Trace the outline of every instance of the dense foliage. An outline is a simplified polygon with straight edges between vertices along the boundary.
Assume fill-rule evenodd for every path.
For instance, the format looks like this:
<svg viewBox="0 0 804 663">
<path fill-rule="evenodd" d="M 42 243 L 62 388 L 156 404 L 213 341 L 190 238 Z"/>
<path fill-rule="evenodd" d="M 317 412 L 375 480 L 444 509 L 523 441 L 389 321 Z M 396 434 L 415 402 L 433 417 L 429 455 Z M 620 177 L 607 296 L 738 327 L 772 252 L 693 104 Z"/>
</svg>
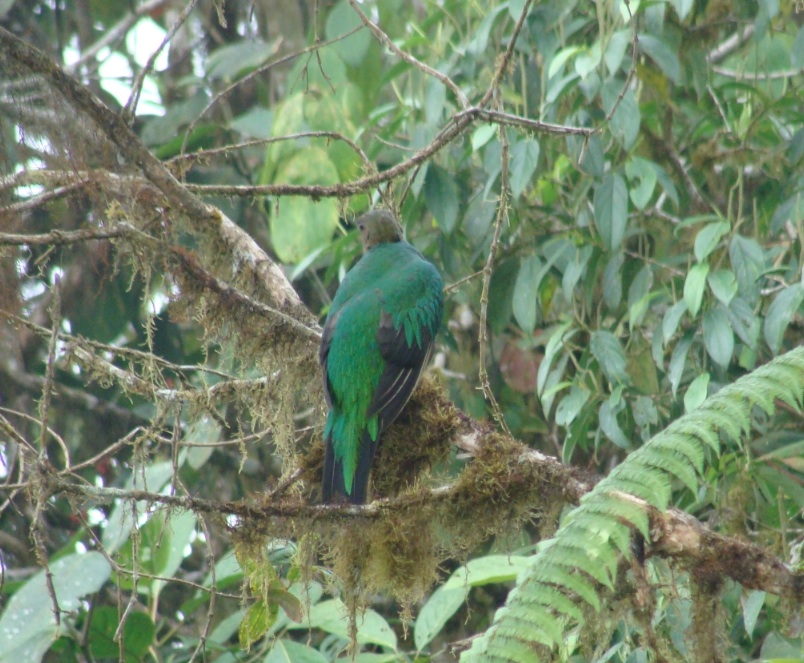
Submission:
<svg viewBox="0 0 804 663">
<path fill-rule="evenodd" d="M 361 662 L 488 660 L 640 661 L 801 660 L 803 654 L 804 440 L 802 434 L 804 259 L 804 10 L 796 2 L 622 2 L 259 0 L 0 2 L 0 570 L 0 661 L 327 661 L 352 655 Z M 388 501 L 359 509 L 316 507 L 324 405 L 316 357 L 320 322 L 343 275 L 360 253 L 353 216 L 377 204 L 397 209 L 412 243 L 439 267 L 448 285 L 433 374 L 380 460 L 374 491 Z"/>
</svg>

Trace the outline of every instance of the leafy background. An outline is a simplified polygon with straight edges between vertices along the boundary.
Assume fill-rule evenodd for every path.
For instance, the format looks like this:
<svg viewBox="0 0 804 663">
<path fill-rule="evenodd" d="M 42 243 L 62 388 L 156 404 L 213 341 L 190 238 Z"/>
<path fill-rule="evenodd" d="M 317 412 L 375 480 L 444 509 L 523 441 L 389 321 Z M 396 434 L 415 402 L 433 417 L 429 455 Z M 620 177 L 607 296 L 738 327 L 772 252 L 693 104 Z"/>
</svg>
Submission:
<svg viewBox="0 0 804 663">
<path fill-rule="evenodd" d="M 802 304 L 804 12 L 793 2 L 676 1 L 667 3 L 379 2 L 145 2 L 0 2 L 0 25 L 40 48 L 116 111 L 126 113 L 137 136 L 176 175 L 253 237 L 281 268 L 309 309 L 320 316 L 360 247 L 348 220 L 373 204 L 397 204 L 410 240 L 440 268 L 450 286 L 435 370 L 448 396 L 464 413 L 506 429 L 519 441 L 592 475 L 606 476 L 669 424 L 766 362 L 802 343 Z M 328 559 L 305 560 L 304 531 L 272 539 L 256 555 L 236 554 L 224 520 L 125 499 L 88 499 L 36 492 L 37 461 L 46 460 L 89 486 L 235 500 L 274 490 L 320 433 L 322 407 L 316 373 L 260 396 L 261 376 L 273 376 L 284 347 L 260 352 L 237 324 L 182 302 L 192 291 L 128 245 L 88 236 L 33 236 L 100 228 L 135 216 L 88 186 L 57 180 L 57 170 L 129 172 L 58 95 L 44 95 L 8 59 L 1 62 L 0 96 L 3 347 L 0 371 L 3 582 L 0 661 L 167 660 L 333 661 L 355 636 L 358 661 L 452 660 L 488 627 L 513 586 L 568 509 L 559 504 L 530 505 L 542 523 L 513 525 L 441 565 L 438 579 L 407 615 L 389 594 L 376 594 L 353 633 Z M 559 624 L 551 657 L 574 661 L 801 659 L 801 609 L 765 591 L 722 580 L 706 591 L 683 564 L 657 556 L 644 566 L 650 600 L 639 604 L 629 571 L 612 552 L 609 589 L 595 585 L 604 607 Z M 793 395 L 755 413 L 736 443 L 702 451 L 700 461 L 668 470 L 655 491 L 717 532 L 752 542 L 796 567 L 802 558 L 803 442 L 792 374 Z M 184 247 L 238 267 L 237 258 L 202 240 L 188 221 L 175 238 Z M 178 405 L 163 395 L 177 389 L 209 390 L 221 386 L 239 397 Z M 467 462 L 454 452 L 435 469 L 438 482 L 454 481 Z M 152 209 L 144 228 L 155 233 L 171 213 Z M 715 596 L 714 631 L 701 631 L 701 615 Z M 358 8 L 386 34 L 386 44 L 363 25 Z M 58 626 L 52 619 L 52 592 L 63 612 Z M 501 56 L 510 47 L 511 63 L 496 78 Z M 76 360 L 76 347 L 101 361 Z M 435 145 L 416 165 L 405 160 Z M 489 104 L 468 115 L 490 89 Z"/>
</svg>

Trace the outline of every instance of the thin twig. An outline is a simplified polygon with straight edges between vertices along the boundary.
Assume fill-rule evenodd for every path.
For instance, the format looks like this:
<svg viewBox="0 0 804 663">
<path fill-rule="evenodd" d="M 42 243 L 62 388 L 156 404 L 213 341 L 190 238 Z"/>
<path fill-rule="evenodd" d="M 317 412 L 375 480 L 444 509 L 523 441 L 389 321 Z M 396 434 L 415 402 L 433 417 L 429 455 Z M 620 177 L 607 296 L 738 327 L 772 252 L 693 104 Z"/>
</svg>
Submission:
<svg viewBox="0 0 804 663">
<path fill-rule="evenodd" d="M 750 23 L 744 27 L 742 31 L 731 36 L 706 55 L 706 61 L 710 64 L 718 64 L 748 41 L 753 36 L 755 29 L 755 23 Z"/>
<path fill-rule="evenodd" d="M 67 66 L 67 70 L 72 73 L 76 73 L 102 50 L 108 47 L 116 41 L 124 38 L 134 24 L 143 16 L 148 15 L 171 3 L 173 0 L 151 0 L 136 7 L 113 26 L 105 29 L 102 37 L 81 53 L 76 61 Z"/>
<path fill-rule="evenodd" d="M 190 0 L 164 37 L 162 41 L 155 51 L 150 55 L 145 65 L 138 74 L 132 86 L 132 91 L 127 102 L 125 107 L 122 112 L 123 117 L 131 121 L 135 115 L 145 78 L 152 70 L 159 55 L 170 42 L 181 27 L 186 21 L 199 0 Z"/>
<path fill-rule="evenodd" d="M 118 625 L 113 637 L 113 642 L 117 642 L 122 656 L 124 652 L 123 648 L 124 646 L 122 635 L 125 624 L 136 604 L 138 599 L 139 567 L 139 541 L 140 537 L 139 516 L 137 508 L 137 501 L 131 500 L 132 520 L 132 531 L 130 536 L 131 546 L 132 578 L 132 588 L 129 600 L 122 614 L 120 614 L 118 605 Z"/>
<path fill-rule="evenodd" d="M 321 138 L 341 141 L 347 144 L 359 157 L 366 168 L 374 170 L 373 163 L 360 146 L 340 132 L 330 131 L 306 131 L 277 137 L 258 139 L 221 147 L 201 150 L 185 154 L 180 154 L 170 159 L 167 163 L 178 163 L 201 160 L 220 154 L 225 154 L 237 150 L 272 144 L 278 142 L 312 138 Z"/>
<path fill-rule="evenodd" d="M 356 0 L 349 0 L 349 4 L 358 15 L 365 26 L 372 32 L 379 42 L 401 59 L 431 77 L 435 78 L 453 92 L 463 109 L 469 108 L 469 100 L 457 84 L 451 78 L 427 65 L 405 51 L 399 48 L 381 28 L 369 19 Z"/>
<path fill-rule="evenodd" d="M 596 128 L 595 133 L 601 132 L 606 125 L 608 125 L 616 112 L 629 88 L 635 72 L 637 59 L 638 37 L 636 22 L 632 12 L 629 0 L 624 0 L 630 19 L 632 26 L 632 40 L 631 44 L 632 50 L 632 58 L 630 67 L 624 83 L 617 98 L 601 124 Z M 579 161 L 582 161 L 582 155 Z"/>
<path fill-rule="evenodd" d="M 39 462 L 44 462 L 47 458 L 46 446 L 48 427 L 49 410 L 54 380 L 56 350 L 59 337 L 61 322 L 60 298 L 61 292 L 61 278 L 57 275 L 52 290 L 53 296 L 51 306 L 51 316 L 52 324 L 47 359 L 43 391 L 39 409 L 41 426 L 39 442 Z M 69 456 L 66 463 L 69 467 Z"/>
<path fill-rule="evenodd" d="M 86 241 L 103 240 L 130 236 L 135 229 L 127 224 L 122 224 L 109 228 L 92 228 L 67 231 L 57 229 L 48 233 L 30 234 L 0 233 L 0 245 L 14 245 L 18 246 L 29 245 L 64 245 Z"/>
<path fill-rule="evenodd" d="M 451 294 L 456 291 L 464 284 L 475 278 L 484 274 L 484 270 L 480 270 L 462 278 L 455 282 L 449 285 L 444 288 L 444 294 L 446 295 Z"/>
<path fill-rule="evenodd" d="M 782 70 L 767 72 L 751 72 L 730 70 L 715 66 L 713 68 L 714 72 L 725 77 L 741 80 L 761 81 L 768 80 L 777 80 L 791 78 L 804 73 L 804 67 L 794 69 Z"/>
<path fill-rule="evenodd" d="M 499 132 L 501 147 L 501 182 L 497 213 L 494 226 L 494 232 L 489 252 L 483 271 L 483 281 L 480 302 L 479 341 L 479 379 L 484 397 L 490 403 L 494 417 L 502 429 L 511 437 L 511 434 L 499 405 L 490 386 L 486 364 L 488 360 L 487 354 L 488 338 L 488 311 L 490 282 L 493 271 L 494 260 L 498 247 L 503 223 L 508 219 L 509 173 L 509 145 L 505 130 L 501 128 Z"/>
<path fill-rule="evenodd" d="M 57 443 L 60 447 L 65 457 L 65 471 L 72 471 L 70 460 L 69 450 L 63 438 L 51 427 L 47 425 L 46 431 Z M 5 412 L 29 421 L 33 423 L 37 423 L 41 425 L 41 417 L 37 418 L 31 415 L 8 408 L 0 406 L 0 412 Z M 6 426 L 11 427 L 10 422 L 4 417 L 0 416 L 0 427 L 7 430 Z M 30 449 L 35 450 L 31 444 L 25 439 L 25 443 Z M 13 437 L 17 441 L 19 441 L 19 433 Z"/>
<path fill-rule="evenodd" d="M 41 206 L 64 197 L 77 190 L 82 188 L 87 182 L 80 182 L 50 190 L 36 196 L 4 207 L 0 207 L 0 213 L 6 214 L 19 213 L 35 209 Z"/>
<path fill-rule="evenodd" d="M 218 593 L 216 588 L 217 586 L 216 563 L 214 552 L 212 548 L 212 538 L 210 530 L 205 518 L 202 514 L 198 514 L 198 519 L 204 532 L 207 550 L 207 563 L 210 574 L 209 603 L 204 627 L 201 634 L 196 648 L 191 658 L 188 663 L 193 663 L 199 655 L 203 655 L 206 650 L 206 645 L 215 611 L 216 599 Z"/>
<path fill-rule="evenodd" d="M 270 70 L 292 61 L 301 56 L 313 52 L 318 53 L 319 49 L 341 41 L 361 28 L 357 28 L 325 42 L 318 42 L 317 38 L 313 45 L 261 65 L 240 78 L 234 81 L 214 95 L 203 109 L 193 119 L 185 130 L 181 147 L 179 153 L 179 158 L 184 156 L 187 143 L 193 131 L 199 122 L 219 101 L 227 96 L 234 90 L 251 80 L 264 74 Z M 278 41 L 275 48 L 279 47 Z"/>
</svg>

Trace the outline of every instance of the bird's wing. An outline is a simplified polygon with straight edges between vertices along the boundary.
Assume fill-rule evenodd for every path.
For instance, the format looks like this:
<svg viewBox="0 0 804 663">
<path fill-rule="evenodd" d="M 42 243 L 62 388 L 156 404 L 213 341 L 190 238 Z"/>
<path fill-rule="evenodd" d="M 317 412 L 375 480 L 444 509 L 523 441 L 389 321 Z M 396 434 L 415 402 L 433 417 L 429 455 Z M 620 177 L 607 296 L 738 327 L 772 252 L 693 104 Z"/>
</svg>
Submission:
<svg viewBox="0 0 804 663">
<path fill-rule="evenodd" d="M 381 355 L 387 364 L 381 375 L 368 410 L 368 417 L 379 415 L 381 431 L 393 422 L 400 413 L 413 393 L 420 376 L 432 353 L 434 337 L 429 325 L 421 324 L 419 338 L 408 338 L 404 324 L 394 327 L 393 316 L 383 312 L 376 337 Z"/>
<path fill-rule="evenodd" d="M 324 392 L 326 402 L 329 409 L 333 408 L 331 386 L 329 381 L 327 365 L 330 348 L 336 325 L 342 309 L 333 315 L 329 316 L 323 329 L 321 342 L 319 350 L 319 358 L 322 369 Z"/>
</svg>

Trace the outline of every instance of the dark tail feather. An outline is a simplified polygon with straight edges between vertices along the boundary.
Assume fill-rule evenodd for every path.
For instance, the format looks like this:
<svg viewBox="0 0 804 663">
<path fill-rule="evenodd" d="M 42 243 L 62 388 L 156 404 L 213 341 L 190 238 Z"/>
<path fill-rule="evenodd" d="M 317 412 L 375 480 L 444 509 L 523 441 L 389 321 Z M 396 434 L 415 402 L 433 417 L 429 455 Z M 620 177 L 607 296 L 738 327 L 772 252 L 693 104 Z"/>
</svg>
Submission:
<svg viewBox="0 0 804 663">
<path fill-rule="evenodd" d="M 324 466 L 322 480 L 322 499 L 324 503 L 332 502 L 335 496 L 345 495 L 345 489 L 342 464 L 335 459 L 334 450 L 331 440 L 328 436 L 325 440 L 325 449 Z"/>
<path fill-rule="evenodd" d="M 352 485 L 351 495 L 347 493 L 345 484 L 343 464 L 335 458 L 333 443 L 328 437 L 326 441 L 322 487 L 322 499 L 325 504 L 345 498 L 352 504 L 359 505 L 366 503 L 369 477 L 372 462 L 377 446 L 377 442 L 372 441 L 368 433 L 364 431 L 361 442 L 361 452 Z"/>
</svg>

